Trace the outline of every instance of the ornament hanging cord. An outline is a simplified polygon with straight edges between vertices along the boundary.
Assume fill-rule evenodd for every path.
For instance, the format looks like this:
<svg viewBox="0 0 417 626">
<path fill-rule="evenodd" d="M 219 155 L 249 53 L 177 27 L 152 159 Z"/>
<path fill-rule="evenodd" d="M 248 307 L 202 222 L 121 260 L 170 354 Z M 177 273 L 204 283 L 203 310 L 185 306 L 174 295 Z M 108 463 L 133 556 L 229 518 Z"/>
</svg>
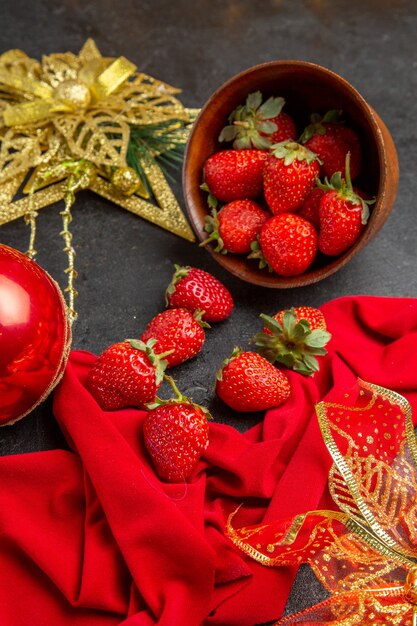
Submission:
<svg viewBox="0 0 417 626">
<path fill-rule="evenodd" d="M 62 220 L 62 229 L 60 233 L 64 241 L 64 251 L 67 255 L 68 263 L 65 273 L 67 274 L 67 286 L 64 290 L 68 295 L 67 313 L 71 325 L 77 318 L 77 313 L 75 309 L 75 299 L 78 293 L 74 286 L 74 282 L 77 277 L 74 261 L 75 257 L 75 250 L 72 244 L 72 234 L 69 228 L 72 218 L 71 209 L 75 201 L 75 194 L 77 190 L 87 188 L 96 174 L 96 168 L 90 161 L 83 159 L 77 161 L 65 161 L 44 171 L 39 171 L 29 190 L 30 197 L 29 210 L 25 220 L 30 226 L 30 239 L 27 254 L 32 260 L 36 255 L 35 243 L 36 233 L 36 218 L 38 214 L 33 205 L 33 199 L 35 191 L 51 179 L 59 178 L 63 176 L 67 177 L 66 189 L 64 197 L 65 208 L 60 213 Z"/>
</svg>

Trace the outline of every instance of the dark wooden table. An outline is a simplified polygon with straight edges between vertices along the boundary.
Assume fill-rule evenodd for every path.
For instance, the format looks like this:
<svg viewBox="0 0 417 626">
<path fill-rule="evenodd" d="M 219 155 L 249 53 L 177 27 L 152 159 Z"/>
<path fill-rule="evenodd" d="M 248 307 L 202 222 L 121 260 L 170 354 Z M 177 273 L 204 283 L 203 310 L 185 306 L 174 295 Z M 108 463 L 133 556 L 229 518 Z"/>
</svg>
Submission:
<svg viewBox="0 0 417 626">
<path fill-rule="evenodd" d="M 347 78 L 379 113 L 391 131 L 399 153 L 401 175 L 399 193 L 395 209 L 380 235 L 343 270 L 317 285 L 290 291 L 274 291 L 248 285 L 225 273 L 205 251 L 85 191 L 78 195 L 72 227 L 77 254 L 79 319 L 75 325 L 73 347 L 98 352 L 116 340 L 139 334 L 152 316 L 163 308 L 163 295 L 175 263 L 194 265 L 215 273 L 232 291 L 237 309 L 230 320 L 212 329 L 201 356 L 175 370 L 179 386 L 197 401 L 209 403 L 217 420 L 234 424 L 241 431 L 263 418 L 259 414 L 243 420 L 228 412 L 213 399 L 212 383 L 215 371 L 236 343 L 245 345 L 258 325 L 258 314 L 301 304 L 316 305 L 346 294 L 413 296 L 417 290 L 416 264 L 417 130 L 417 54 L 414 47 L 417 28 L 417 5 L 411 0 L 274 0 L 255 2 L 248 0 L 198 0 L 194 2 L 159 0 L 97 0 L 87 3 L 74 0 L 4 0 L 0 5 L 0 52 L 19 47 L 35 59 L 46 53 L 70 50 L 77 53 L 88 36 L 95 39 L 104 56 L 124 55 L 146 72 L 181 88 L 184 105 L 198 108 L 219 85 L 235 73 L 255 64 L 275 59 L 301 59 L 322 64 Z M 47 404 L 22 421 L 0 431 L 0 454 L 11 454 L 66 445 L 55 423 Z M 38 227 L 38 262 L 63 284 L 65 257 L 61 250 L 59 206 L 41 210 Z M 301 569 L 286 610 L 291 612 L 317 600 L 323 592 L 308 570 Z M 0 228 L 0 242 L 26 251 L 29 231 L 21 219 Z M 175 190 L 181 200 L 180 173 Z"/>
</svg>

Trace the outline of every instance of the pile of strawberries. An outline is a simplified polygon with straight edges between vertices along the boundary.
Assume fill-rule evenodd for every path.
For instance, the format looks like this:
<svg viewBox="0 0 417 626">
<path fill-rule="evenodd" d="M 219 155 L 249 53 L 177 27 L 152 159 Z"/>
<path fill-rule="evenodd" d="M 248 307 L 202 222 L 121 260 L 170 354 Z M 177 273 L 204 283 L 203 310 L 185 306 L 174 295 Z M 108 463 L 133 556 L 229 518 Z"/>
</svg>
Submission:
<svg viewBox="0 0 417 626">
<path fill-rule="evenodd" d="M 225 286 L 209 273 L 196 268 L 177 267 L 166 293 L 166 303 L 169 308 L 155 316 L 138 339 L 131 339 L 111 345 L 99 356 L 89 372 L 86 385 L 102 409 L 108 411 L 132 406 L 148 410 L 144 425 L 144 442 L 160 478 L 173 482 L 183 481 L 190 477 L 209 441 L 208 410 L 181 394 L 172 378 L 164 373 L 166 369 L 177 365 L 197 355 L 203 345 L 208 322 L 219 322 L 229 317 L 233 309 L 232 296 Z M 322 313 L 310 306 L 278 312 L 273 318 L 263 315 L 264 329 L 254 337 L 253 342 L 258 348 L 258 352 L 235 349 L 222 365 L 216 376 L 216 393 L 224 402 L 237 411 L 254 412 L 278 406 L 287 400 L 291 393 L 290 383 L 285 373 L 273 364 L 278 363 L 308 376 L 318 369 L 317 357 L 326 353 L 325 346 L 330 338 Z M 168 400 L 159 399 L 156 394 L 164 379 L 171 385 L 175 396 Z"/>
<path fill-rule="evenodd" d="M 232 142 L 231 148 L 217 152 L 205 161 L 202 189 L 207 192 L 211 215 L 207 216 L 205 229 L 209 235 L 202 245 L 215 242 L 215 252 L 244 254 L 259 260 L 259 266 L 287 277 L 302 274 L 310 267 L 319 252 L 330 257 L 338 256 L 352 246 L 363 231 L 369 217 L 369 205 L 373 202 L 366 194 L 353 187 L 352 182 L 360 175 L 362 164 L 362 148 L 357 134 L 343 122 L 339 111 L 330 111 L 323 116 L 312 114 L 310 123 L 297 141 L 297 129 L 294 121 L 283 109 L 285 102 L 282 97 L 271 97 L 264 102 L 260 91 L 248 95 L 245 103 L 233 111 L 219 137 L 219 142 Z"/>
</svg>

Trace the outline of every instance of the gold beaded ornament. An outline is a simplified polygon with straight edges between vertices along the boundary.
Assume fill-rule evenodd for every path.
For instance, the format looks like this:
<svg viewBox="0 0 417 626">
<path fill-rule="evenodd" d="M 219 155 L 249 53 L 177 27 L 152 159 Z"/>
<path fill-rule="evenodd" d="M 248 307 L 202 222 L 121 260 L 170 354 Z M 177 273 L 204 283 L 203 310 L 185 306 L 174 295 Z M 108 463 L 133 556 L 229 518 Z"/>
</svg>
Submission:
<svg viewBox="0 0 417 626">
<path fill-rule="evenodd" d="M 189 241 L 195 238 L 171 189 L 161 166 L 163 162 L 179 160 L 197 111 L 185 108 L 176 96 L 178 89 L 138 71 L 135 65 L 123 57 L 113 59 L 102 56 L 93 40 L 89 39 L 77 55 L 70 52 L 47 55 L 40 61 L 30 58 L 21 50 L 11 50 L 0 56 L 0 226 L 23 216 L 30 226 L 28 257 L 36 256 L 35 244 L 37 211 L 63 199 L 66 206 L 61 213 L 63 225 L 62 232 L 68 259 L 67 275 L 68 311 L 71 322 L 76 318 L 74 300 L 77 294 L 74 285 L 76 274 L 74 263 L 75 252 L 69 227 L 72 218 L 71 211 L 78 190 L 88 189 L 141 217 Z"/>
</svg>

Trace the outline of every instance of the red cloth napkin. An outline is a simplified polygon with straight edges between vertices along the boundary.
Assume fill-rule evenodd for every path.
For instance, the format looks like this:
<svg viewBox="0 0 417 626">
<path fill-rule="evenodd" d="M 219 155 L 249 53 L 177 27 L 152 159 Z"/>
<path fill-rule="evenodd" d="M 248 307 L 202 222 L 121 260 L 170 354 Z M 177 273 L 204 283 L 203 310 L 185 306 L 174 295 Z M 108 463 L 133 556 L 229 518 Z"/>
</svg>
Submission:
<svg viewBox="0 0 417 626">
<path fill-rule="evenodd" d="M 243 502 L 235 520 L 238 526 L 287 516 L 331 504 L 326 488 L 330 459 L 323 444 L 314 413 L 314 403 L 349 389 L 358 377 L 403 393 L 415 408 L 417 401 L 417 300 L 368 297 L 339 298 L 322 307 L 333 336 L 327 357 L 322 359 L 320 373 L 309 379 L 291 372 L 292 396 L 283 407 L 269 411 L 262 422 L 243 435 L 230 427 L 214 423 L 210 427 L 210 444 L 189 484 L 169 485 L 157 480 L 141 438 L 145 413 L 133 409 L 103 413 L 83 385 L 94 355 L 73 351 L 64 377 L 54 396 L 54 413 L 70 444 L 71 452 L 59 450 L 0 458 L 0 624 L 7 626 L 155 626 L 251 626 L 280 617 L 296 572 L 286 568 L 265 568 L 239 552 L 223 535 L 228 514 Z"/>
</svg>

